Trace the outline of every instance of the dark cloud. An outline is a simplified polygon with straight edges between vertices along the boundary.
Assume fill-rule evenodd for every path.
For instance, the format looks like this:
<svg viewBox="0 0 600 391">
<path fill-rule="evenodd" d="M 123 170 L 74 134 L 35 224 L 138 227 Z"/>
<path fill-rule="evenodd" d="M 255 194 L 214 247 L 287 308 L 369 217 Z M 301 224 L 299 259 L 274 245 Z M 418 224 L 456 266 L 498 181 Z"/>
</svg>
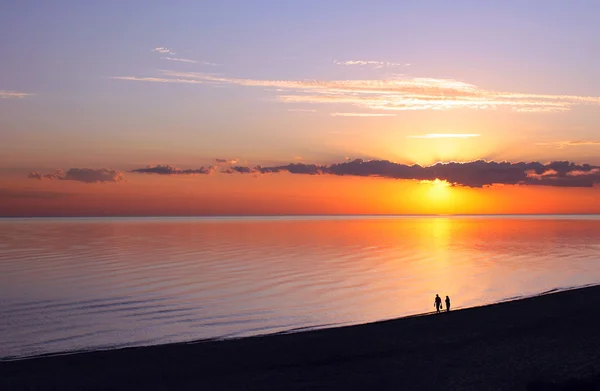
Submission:
<svg viewBox="0 0 600 391">
<path fill-rule="evenodd" d="M 64 172 L 60 171 L 62 170 L 57 170 L 56 173 L 49 173 L 45 174 L 38 172 L 31 172 L 28 176 L 28 178 L 42 180 L 44 179 L 53 180 L 59 179 L 60 177 L 64 176 Z"/>
<path fill-rule="evenodd" d="M 382 160 L 368 160 L 356 159 L 336 164 L 326 165 L 295 163 L 278 166 L 231 166 L 219 171 L 224 174 L 272 174 L 286 172 L 293 174 L 377 177 L 423 181 L 445 180 L 454 186 L 479 188 L 496 184 L 511 185 L 531 185 L 565 187 L 592 187 L 600 183 L 600 167 L 587 164 L 580 165 L 566 161 L 557 161 L 545 164 L 538 162 L 520 162 L 516 163 L 487 161 L 482 160 L 462 163 L 458 162 L 440 163 L 431 166 L 409 165 Z M 212 174 L 217 168 L 213 167 L 194 169 L 181 169 L 168 165 L 158 165 L 133 170 L 130 172 L 169 175 L 192 174 Z M 83 180 L 79 177 L 75 178 L 75 169 L 71 169 L 62 177 L 57 174 L 30 173 L 30 177 L 40 179 L 55 175 L 62 179 Z M 88 173 L 95 181 L 102 181 Z M 98 175 L 98 169 L 93 174 Z"/>
<path fill-rule="evenodd" d="M 39 172 L 31 172 L 28 176 L 29 178 L 41 180 L 45 179 L 52 180 L 69 180 L 87 183 L 110 182 L 117 182 L 125 179 L 122 172 L 112 169 L 104 169 L 73 168 L 65 172 L 62 170 L 57 170 L 53 173 L 44 174 Z"/>
<path fill-rule="evenodd" d="M 255 169 L 245 166 L 233 166 L 229 168 L 234 172 L 243 173 L 252 173 L 256 171 Z"/>
<path fill-rule="evenodd" d="M 82 182 L 86 183 L 107 182 L 116 182 L 124 180 L 124 175 L 120 171 L 112 169 L 98 169 L 76 168 L 72 168 L 67 171 L 64 177 L 58 179 L 65 180 L 70 180 Z"/>
<path fill-rule="evenodd" d="M 327 166 L 319 166 L 314 164 L 292 163 L 284 166 L 266 167 L 258 166 L 254 168 L 254 171 L 265 174 L 266 173 L 278 173 L 284 171 L 289 172 L 293 174 L 299 174 L 316 175 L 323 174 L 323 170 L 327 170 Z"/>
<path fill-rule="evenodd" d="M 211 166 L 207 168 L 201 167 L 198 169 L 181 169 L 176 167 L 172 165 L 158 165 L 154 166 L 150 166 L 145 168 L 134 169 L 129 172 L 142 173 L 152 174 L 167 175 L 181 175 L 204 174 L 212 174 L 215 170 L 215 168 Z"/>
<path fill-rule="evenodd" d="M 418 165 L 406 165 L 383 160 L 374 160 L 366 161 L 358 159 L 347 162 L 325 166 L 297 163 L 284 166 L 266 167 L 258 166 L 253 170 L 262 173 L 276 173 L 284 171 L 294 174 L 316 175 L 320 174 L 380 177 L 399 179 L 431 181 L 437 179 L 444 180 L 456 186 L 477 187 L 489 186 L 495 184 L 518 185 L 534 185 L 568 187 L 591 187 L 600 183 L 600 168 L 587 164 L 579 165 L 565 161 L 545 164 L 538 162 L 520 163 L 478 161 L 462 163 L 455 162 L 447 163 L 438 163 L 434 165 L 425 167 Z"/>
<path fill-rule="evenodd" d="M 130 172 L 137 173 L 141 173 L 165 175 L 182 175 L 205 174 L 212 174 L 219 168 L 215 166 L 201 167 L 197 169 L 181 169 L 171 165 L 156 165 L 154 166 L 150 166 L 143 168 L 132 169 Z M 257 170 L 244 166 L 233 166 L 220 170 L 220 172 L 225 174 L 242 173 L 253 173 Z M 219 162 L 224 159 L 215 159 Z M 225 161 L 229 163 L 233 161 Z"/>
</svg>

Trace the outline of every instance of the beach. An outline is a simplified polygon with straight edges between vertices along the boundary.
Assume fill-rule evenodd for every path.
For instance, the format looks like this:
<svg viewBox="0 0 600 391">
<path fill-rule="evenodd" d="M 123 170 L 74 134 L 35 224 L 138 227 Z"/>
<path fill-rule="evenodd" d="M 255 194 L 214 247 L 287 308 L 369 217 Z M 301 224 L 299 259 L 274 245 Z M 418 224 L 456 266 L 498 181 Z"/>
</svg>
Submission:
<svg viewBox="0 0 600 391">
<path fill-rule="evenodd" d="M 339 389 L 480 390 L 559 389 L 571 379 L 583 379 L 598 386 L 597 375 L 600 371 L 600 286 L 595 286 L 540 295 L 529 298 L 438 314 L 430 314 L 354 326 L 228 340 L 175 344 L 48 356 L 0 363 L 0 390 L 94 390 L 143 389 L 147 390 L 276 389 Z"/>
</svg>

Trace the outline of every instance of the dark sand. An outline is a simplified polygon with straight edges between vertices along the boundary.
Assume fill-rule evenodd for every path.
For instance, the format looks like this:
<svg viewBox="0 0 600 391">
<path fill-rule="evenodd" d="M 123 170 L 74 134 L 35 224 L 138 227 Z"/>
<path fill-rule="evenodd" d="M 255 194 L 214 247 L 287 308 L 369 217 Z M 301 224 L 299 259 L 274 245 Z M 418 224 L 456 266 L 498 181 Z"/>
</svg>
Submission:
<svg viewBox="0 0 600 391">
<path fill-rule="evenodd" d="M 563 383 L 558 389 L 565 389 L 564 382 L 570 378 L 596 379 L 600 369 L 600 287 L 596 286 L 481 307 L 439 314 L 406 318 L 362 325 L 289 334 L 220 341 L 167 345 L 75 354 L 0 363 L 0 390 L 104 390 L 133 389 L 150 390 L 275 389 L 289 390 L 308 389 L 479 390 L 526 390 L 533 380 Z M 556 389 L 548 386 L 535 389 Z"/>
</svg>

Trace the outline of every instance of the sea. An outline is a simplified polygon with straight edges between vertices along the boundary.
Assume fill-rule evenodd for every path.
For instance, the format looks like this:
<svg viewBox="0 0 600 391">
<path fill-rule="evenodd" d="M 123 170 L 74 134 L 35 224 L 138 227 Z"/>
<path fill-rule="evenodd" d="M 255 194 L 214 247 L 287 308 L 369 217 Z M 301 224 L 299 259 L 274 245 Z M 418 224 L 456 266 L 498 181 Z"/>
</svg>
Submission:
<svg viewBox="0 0 600 391">
<path fill-rule="evenodd" d="M 0 218 L 0 360 L 22 359 L 31 356 L 203 340 L 233 338 L 274 333 L 283 333 L 371 322 L 432 312 L 435 294 L 451 298 L 451 311 L 600 283 L 600 215 L 497 216 L 307 216 L 72 218 Z"/>
</svg>

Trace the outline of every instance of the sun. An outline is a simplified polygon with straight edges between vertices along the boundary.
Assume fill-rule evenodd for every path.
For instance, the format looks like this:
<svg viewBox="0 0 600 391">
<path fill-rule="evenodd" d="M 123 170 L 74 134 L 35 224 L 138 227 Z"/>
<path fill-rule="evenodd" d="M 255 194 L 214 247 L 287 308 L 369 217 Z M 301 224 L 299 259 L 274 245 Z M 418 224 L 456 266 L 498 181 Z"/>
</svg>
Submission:
<svg viewBox="0 0 600 391">
<path fill-rule="evenodd" d="M 425 193 L 427 201 L 433 206 L 437 208 L 447 209 L 449 206 L 451 195 L 451 183 L 445 180 L 441 180 L 437 178 L 431 182 L 430 180 L 420 181 L 430 187 Z"/>
</svg>

